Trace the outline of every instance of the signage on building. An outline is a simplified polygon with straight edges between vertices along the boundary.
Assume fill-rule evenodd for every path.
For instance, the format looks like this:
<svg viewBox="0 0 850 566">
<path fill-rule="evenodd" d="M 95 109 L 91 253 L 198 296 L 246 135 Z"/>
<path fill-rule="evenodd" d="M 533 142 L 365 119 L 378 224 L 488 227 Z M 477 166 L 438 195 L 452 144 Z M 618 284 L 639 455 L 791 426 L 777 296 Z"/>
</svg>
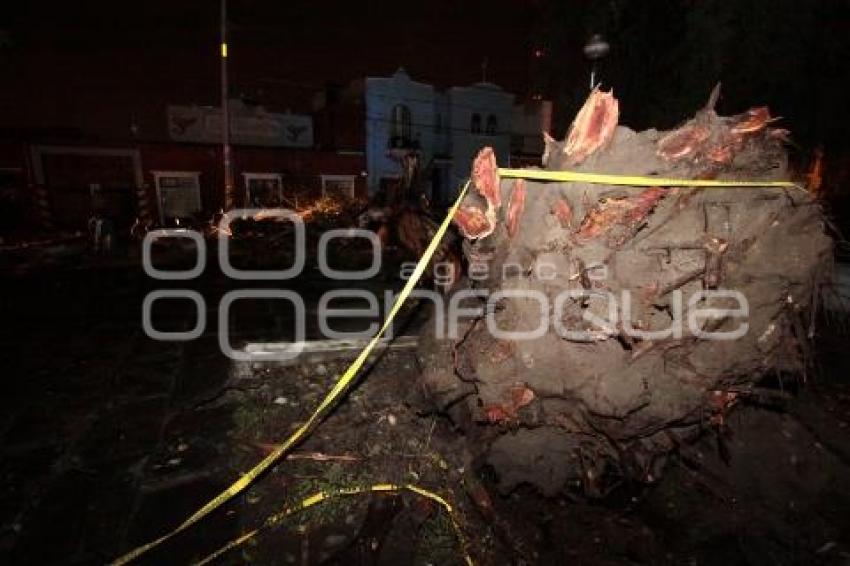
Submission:
<svg viewBox="0 0 850 566">
<path fill-rule="evenodd" d="M 270 113 L 259 107 L 248 107 L 238 102 L 231 103 L 230 110 L 231 143 L 239 145 L 252 145 L 282 147 L 308 148 L 314 146 L 312 118 L 307 115 Z M 185 106 L 169 105 L 168 110 L 168 129 L 170 138 L 175 141 L 209 143 L 221 143 L 221 109 L 213 107 Z"/>
</svg>

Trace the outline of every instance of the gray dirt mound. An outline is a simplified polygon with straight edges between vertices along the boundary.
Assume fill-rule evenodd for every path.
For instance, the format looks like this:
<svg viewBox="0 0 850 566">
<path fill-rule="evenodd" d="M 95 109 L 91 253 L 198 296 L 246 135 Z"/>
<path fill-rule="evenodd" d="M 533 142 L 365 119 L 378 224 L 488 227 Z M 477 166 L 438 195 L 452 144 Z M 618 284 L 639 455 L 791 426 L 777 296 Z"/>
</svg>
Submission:
<svg viewBox="0 0 850 566">
<path fill-rule="evenodd" d="M 661 474 L 665 454 L 706 428 L 723 426 L 725 412 L 748 395 L 763 376 L 776 371 L 804 371 L 811 316 L 820 283 L 828 277 L 832 246 L 819 205 L 803 190 L 787 188 L 636 188 L 577 183 L 542 183 L 495 179 L 498 194 L 486 193 L 487 168 L 476 169 L 478 193 L 466 197 L 464 219 L 488 207 L 489 221 L 460 223 L 469 276 L 456 294 L 477 290 L 490 299 L 464 299 L 460 304 L 482 308 L 481 314 L 461 322 L 456 337 L 439 336 L 436 324 L 428 325 L 419 353 L 423 374 L 418 389 L 428 409 L 448 414 L 467 435 L 480 462 L 492 465 L 504 490 L 529 482 L 546 494 L 574 488 L 599 497 L 624 477 L 651 482 Z M 594 139 L 589 157 L 572 158 L 566 145 L 549 140 L 548 168 L 585 172 L 685 178 L 707 178 L 766 181 L 786 179 L 786 155 L 781 142 L 786 132 L 766 127 L 770 120 L 765 108 L 727 119 L 716 115 L 709 105 L 685 126 L 671 133 L 633 131 L 611 125 L 603 144 Z M 512 332 L 546 329 L 522 340 L 497 335 L 491 328 Z M 695 316 L 700 309 L 718 309 L 713 316 Z M 740 333 L 735 339 L 716 339 L 721 333 Z M 606 120 L 590 120 L 592 129 Z"/>
</svg>

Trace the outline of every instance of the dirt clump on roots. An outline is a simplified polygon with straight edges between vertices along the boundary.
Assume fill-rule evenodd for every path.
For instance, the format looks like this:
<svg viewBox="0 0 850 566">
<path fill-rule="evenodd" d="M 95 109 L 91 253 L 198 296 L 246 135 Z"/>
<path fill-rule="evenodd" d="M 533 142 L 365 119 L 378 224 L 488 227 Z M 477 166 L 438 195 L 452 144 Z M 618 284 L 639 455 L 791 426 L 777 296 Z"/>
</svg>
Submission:
<svg viewBox="0 0 850 566">
<path fill-rule="evenodd" d="M 480 311 L 460 322 L 456 336 L 441 335 L 438 324 L 427 325 L 419 353 L 422 374 L 415 401 L 421 409 L 447 414 L 466 435 L 479 464 L 491 466 L 504 493 L 528 483 L 547 496 L 573 489 L 590 496 L 603 496 L 624 480 L 654 483 L 663 472 L 666 455 L 706 431 L 723 429 L 725 416 L 739 401 L 761 394 L 760 381 L 777 372 L 805 372 L 818 289 L 830 271 L 832 246 L 819 204 L 803 189 L 774 187 L 638 187 L 500 179 L 494 152 L 486 147 L 475 160 L 471 189 L 454 220 L 463 236 L 468 277 L 453 292 L 480 295 L 460 300 L 460 304 Z M 618 103 L 612 94 L 596 90 L 578 115 L 565 143 L 546 136 L 545 169 L 669 178 L 765 181 L 787 180 L 786 130 L 776 128 L 767 108 L 755 108 L 738 116 L 721 117 L 714 110 L 718 90 L 694 117 L 673 132 L 635 131 L 617 125 Z M 522 340 L 503 335 L 524 331 Z"/>
</svg>

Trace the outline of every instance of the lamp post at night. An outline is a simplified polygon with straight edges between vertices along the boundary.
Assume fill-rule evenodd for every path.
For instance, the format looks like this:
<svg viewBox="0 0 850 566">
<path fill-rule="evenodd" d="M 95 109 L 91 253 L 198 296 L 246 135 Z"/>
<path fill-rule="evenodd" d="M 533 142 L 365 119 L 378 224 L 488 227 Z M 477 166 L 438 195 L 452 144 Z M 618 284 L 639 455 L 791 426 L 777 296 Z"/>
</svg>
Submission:
<svg viewBox="0 0 850 566">
<path fill-rule="evenodd" d="M 583 48 L 584 55 L 591 61 L 590 90 L 596 86 L 596 81 L 597 61 L 605 57 L 610 50 L 610 46 L 601 34 L 593 34 Z"/>
<path fill-rule="evenodd" d="M 232 156 L 230 142 L 230 126 L 228 100 L 229 96 L 227 60 L 228 55 L 227 34 L 227 0 L 221 0 L 220 44 L 221 74 L 221 97 L 222 117 L 221 122 L 224 183 L 224 210 L 231 210 L 235 204 L 235 192 L 233 176 Z"/>
</svg>

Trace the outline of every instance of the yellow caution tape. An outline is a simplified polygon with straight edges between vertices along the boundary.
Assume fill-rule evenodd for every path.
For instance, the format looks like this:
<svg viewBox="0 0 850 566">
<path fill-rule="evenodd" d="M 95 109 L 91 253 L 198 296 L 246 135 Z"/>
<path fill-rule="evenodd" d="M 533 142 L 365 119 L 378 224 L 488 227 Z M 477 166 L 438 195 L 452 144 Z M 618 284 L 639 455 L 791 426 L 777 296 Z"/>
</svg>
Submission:
<svg viewBox="0 0 850 566">
<path fill-rule="evenodd" d="M 445 510 L 450 519 L 461 549 L 465 562 L 469 566 L 473 566 L 474 564 L 466 549 L 466 540 L 451 504 L 438 494 L 412 484 L 397 485 L 389 484 L 377 484 L 371 486 L 344 488 L 330 492 L 318 492 L 306 498 L 299 503 L 267 518 L 261 527 L 249 531 L 224 545 L 195 564 L 195 566 L 203 566 L 210 563 L 231 550 L 240 546 L 255 536 L 262 530 L 274 526 L 291 515 L 335 497 L 355 495 L 374 492 L 389 492 L 410 491 L 435 502 Z"/>
<path fill-rule="evenodd" d="M 426 249 L 392 307 L 379 331 L 370 341 L 327 394 L 308 420 L 303 424 L 284 442 L 259 463 L 170 532 L 150 542 L 136 548 L 111 563 L 116 566 L 126 564 L 193 525 L 246 488 L 261 474 L 276 462 L 287 452 L 307 435 L 311 428 L 338 399 L 351 383 L 365 362 L 367 358 L 389 327 L 409 295 L 420 279 L 447 230 L 470 185 L 468 180 L 461 190 L 457 199 Z"/>
<path fill-rule="evenodd" d="M 610 174 L 583 173 L 571 171 L 556 171 L 529 169 L 498 168 L 497 172 L 500 177 L 507 178 L 521 178 L 530 180 L 564 182 L 580 182 L 598 184 L 655 187 L 673 187 L 678 186 L 701 187 L 799 187 L 796 183 L 788 181 L 740 181 L 718 180 L 684 179 L 667 178 L 648 176 L 634 176 Z"/>
<path fill-rule="evenodd" d="M 447 230 L 469 187 L 471 181 L 467 181 L 425 251 L 391 309 L 381 328 L 342 375 L 309 418 L 288 439 L 254 467 L 171 531 L 156 539 L 134 549 L 112 562 L 114 566 L 126 564 L 190 527 L 242 491 L 306 436 L 311 429 L 335 403 L 352 382 L 370 354 L 387 330 L 409 295 L 420 279 Z M 736 181 L 671 179 L 647 176 L 633 176 L 525 169 L 498 168 L 499 177 L 561 182 L 580 182 L 613 185 L 642 186 L 740 187 L 800 187 L 794 183 L 787 181 Z M 412 486 L 403 487 L 427 497 L 439 497 Z M 443 500 L 434 499 L 442 504 L 449 505 Z"/>
</svg>

